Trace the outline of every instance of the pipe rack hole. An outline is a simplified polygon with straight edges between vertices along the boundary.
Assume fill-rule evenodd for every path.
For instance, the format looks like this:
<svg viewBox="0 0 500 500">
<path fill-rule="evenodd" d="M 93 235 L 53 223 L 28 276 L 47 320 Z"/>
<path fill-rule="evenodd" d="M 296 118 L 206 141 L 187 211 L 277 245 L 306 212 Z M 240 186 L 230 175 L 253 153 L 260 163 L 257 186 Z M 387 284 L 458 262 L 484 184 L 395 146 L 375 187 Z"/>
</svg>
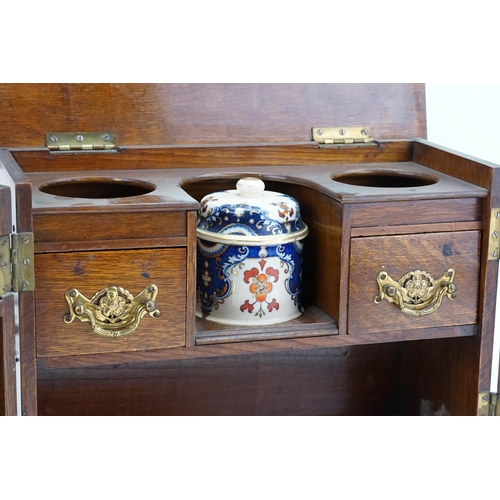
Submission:
<svg viewBox="0 0 500 500">
<path fill-rule="evenodd" d="M 51 195 L 74 198 L 95 199 L 118 198 L 138 196 L 150 193 L 156 189 L 155 185 L 147 182 L 127 179 L 95 178 L 75 178 L 49 182 L 39 187 L 40 191 Z"/>
<path fill-rule="evenodd" d="M 393 171 L 381 170 L 377 170 L 361 171 L 353 171 L 332 175 L 331 179 L 340 183 L 358 186 L 380 188 L 408 188 L 425 186 L 434 184 L 438 181 L 434 177 L 413 173 L 405 173 Z"/>
</svg>

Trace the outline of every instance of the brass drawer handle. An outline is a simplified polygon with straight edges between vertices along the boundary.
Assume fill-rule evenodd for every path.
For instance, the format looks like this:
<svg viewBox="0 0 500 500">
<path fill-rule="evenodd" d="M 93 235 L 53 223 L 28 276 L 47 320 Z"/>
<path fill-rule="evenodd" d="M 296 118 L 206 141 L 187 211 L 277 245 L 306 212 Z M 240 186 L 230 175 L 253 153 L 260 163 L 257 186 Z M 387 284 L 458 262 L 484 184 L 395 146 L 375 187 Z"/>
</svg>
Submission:
<svg viewBox="0 0 500 500">
<path fill-rule="evenodd" d="M 153 284 L 146 287 L 140 294 L 135 297 L 126 290 L 120 287 L 113 286 L 99 290 L 89 300 L 75 288 L 68 289 L 65 293 L 65 297 L 71 311 L 64 318 L 64 322 L 69 324 L 76 318 L 83 322 L 89 322 L 94 332 L 100 335 L 112 337 L 119 337 L 133 332 L 138 326 L 142 317 L 147 313 L 152 317 L 157 318 L 160 314 L 156 306 L 155 300 L 158 292 L 157 286 Z"/>
<path fill-rule="evenodd" d="M 376 278 L 379 288 L 379 295 L 374 297 L 374 301 L 377 305 L 384 299 L 398 306 L 403 313 L 412 316 L 423 316 L 428 315 L 437 310 L 440 306 L 445 295 L 451 300 L 456 297 L 457 286 L 453 283 L 455 276 L 455 270 L 451 268 L 444 272 L 440 278 L 434 280 L 430 274 L 426 272 L 418 270 L 411 271 L 406 274 L 397 282 L 390 277 L 387 272 L 383 271 L 379 272 Z"/>
</svg>

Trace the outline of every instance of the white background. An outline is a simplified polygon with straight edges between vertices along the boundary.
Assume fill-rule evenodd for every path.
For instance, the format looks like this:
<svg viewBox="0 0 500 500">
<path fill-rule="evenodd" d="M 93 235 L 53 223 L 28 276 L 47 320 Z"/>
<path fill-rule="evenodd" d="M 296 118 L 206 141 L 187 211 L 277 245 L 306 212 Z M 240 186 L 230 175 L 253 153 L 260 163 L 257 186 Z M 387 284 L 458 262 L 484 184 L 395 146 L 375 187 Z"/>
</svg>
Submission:
<svg viewBox="0 0 500 500">
<path fill-rule="evenodd" d="M 0 81 L 65 82 L 353 82 L 498 81 L 498 0 L 443 2 L 428 0 L 407 3 L 394 0 L 322 3 L 286 2 L 256 0 L 251 3 L 217 0 L 209 2 L 99 2 L 95 0 L 80 3 L 57 0 L 50 2 L 4 2 L 1 9 Z M 499 419 L 345 418 L 271 418 L 224 419 L 189 418 L 134 419 L 100 418 L 86 419 L 10 419 L 11 425 L 0 426 L 0 441 L 5 458 L 2 468 L 5 486 L 17 489 L 11 496 L 38 497 L 46 490 L 53 500 L 73 498 L 186 498 L 251 499 L 308 498 L 321 500 L 335 498 L 363 499 L 382 495 L 385 499 L 464 498 L 477 496 L 478 491 L 493 492 L 498 473 Z M 496 117 L 500 115 L 500 84 L 427 84 L 428 139 L 434 142 L 500 165 L 500 154 L 495 137 Z"/>
<path fill-rule="evenodd" d="M 500 140 L 495 136 L 495 132 L 498 128 L 500 115 L 500 84 L 496 83 L 483 84 L 479 83 L 426 83 L 427 123 L 428 127 L 427 134 L 429 140 L 439 145 L 454 149 L 459 152 L 474 156 L 500 165 Z M 500 299 L 497 308 L 497 315 L 494 349 L 494 360 L 492 372 L 492 391 L 497 392 L 497 384 L 500 342 Z"/>
<path fill-rule="evenodd" d="M 499 127 L 500 113 L 500 83 L 479 84 L 475 83 L 426 83 L 427 122 L 428 126 L 428 139 L 440 145 L 452 148 L 463 153 L 496 163 L 500 165 L 500 141 L 495 136 Z"/>
</svg>

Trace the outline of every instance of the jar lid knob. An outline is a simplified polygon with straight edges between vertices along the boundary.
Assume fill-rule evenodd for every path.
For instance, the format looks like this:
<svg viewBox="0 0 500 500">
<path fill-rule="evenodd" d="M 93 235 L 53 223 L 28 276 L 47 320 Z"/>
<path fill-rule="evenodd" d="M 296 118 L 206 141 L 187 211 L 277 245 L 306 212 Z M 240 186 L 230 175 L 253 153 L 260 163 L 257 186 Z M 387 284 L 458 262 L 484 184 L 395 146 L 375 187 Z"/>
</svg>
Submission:
<svg viewBox="0 0 500 500">
<path fill-rule="evenodd" d="M 246 177 L 239 180 L 236 185 L 237 190 L 239 195 L 248 198 L 255 198 L 260 197 L 265 188 L 265 183 L 261 179 L 253 177 Z"/>
</svg>

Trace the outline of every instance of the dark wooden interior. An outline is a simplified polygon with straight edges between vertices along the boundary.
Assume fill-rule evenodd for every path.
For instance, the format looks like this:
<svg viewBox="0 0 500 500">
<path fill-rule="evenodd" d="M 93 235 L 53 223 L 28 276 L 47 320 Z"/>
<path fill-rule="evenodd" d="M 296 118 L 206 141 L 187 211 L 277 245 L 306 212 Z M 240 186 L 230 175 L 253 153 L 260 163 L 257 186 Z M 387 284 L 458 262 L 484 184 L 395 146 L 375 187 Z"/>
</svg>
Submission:
<svg viewBox="0 0 500 500">
<path fill-rule="evenodd" d="M 0 102 L 8 108 L 14 134 L 0 125 L 0 160 L 19 181 L 21 195 L 27 184 L 32 188 L 29 204 L 35 243 L 35 257 L 40 283 L 22 299 L 36 311 L 33 327 L 22 327 L 23 413 L 46 415 L 476 415 L 478 393 L 489 390 L 498 262 L 487 257 L 491 208 L 499 206 L 498 172 L 494 167 L 425 141 L 425 94 L 421 84 L 147 85 L 60 85 L 0 85 Z M 265 179 L 267 189 L 295 196 L 311 231 L 305 243 L 303 282 L 306 311 L 299 320 L 277 326 L 256 328 L 217 326 L 194 318 L 194 281 L 195 223 L 197 203 L 205 194 L 234 187 L 237 178 L 253 174 Z M 132 262 L 146 251 L 186 249 L 186 340 L 184 346 L 139 346 L 128 349 L 93 349 L 101 340 L 89 342 L 90 351 L 69 353 L 58 338 L 65 301 L 52 299 L 51 268 L 64 255 L 57 287 L 63 287 L 85 255 L 114 251 L 117 262 Z M 439 234 L 448 234 L 455 246 L 475 235 L 475 248 L 464 253 L 472 264 L 470 295 L 463 294 L 442 306 L 448 317 L 430 316 L 414 328 L 413 318 L 399 320 L 395 306 L 380 305 L 396 318 L 389 328 L 368 328 L 377 310 L 372 299 L 361 305 L 356 332 L 348 313 L 355 303 L 351 285 L 359 260 L 350 262 L 353 242 L 372 237 L 391 244 L 419 235 L 428 242 L 427 255 L 444 243 Z M 50 153 L 43 145 L 46 132 L 112 130 L 117 137 L 118 153 Z M 364 147 L 320 147 L 311 140 L 311 126 L 371 125 L 376 144 Z M 74 179 L 126 178 L 157 186 L 152 192 L 123 197 L 97 192 L 87 185 L 73 199 Z M 61 180 L 67 184 L 52 195 L 43 192 L 45 186 Z M 335 177 L 349 171 L 349 182 L 335 182 Z M 453 306 L 466 310 L 466 320 L 453 313 Z M 418 252 L 407 265 L 422 265 Z M 367 249 L 365 266 L 374 260 Z M 388 262 L 399 257 L 388 252 Z M 448 261 L 441 255 L 438 268 Z M 460 293 L 468 285 L 459 281 Z"/>
<path fill-rule="evenodd" d="M 130 365 L 99 366 L 92 369 L 40 370 L 39 381 L 39 404 L 45 414 L 72 414 L 77 407 L 82 414 L 119 415 L 123 414 L 146 415 L 341 415 L 358 414 L 388 415 L 400 413 L 399 388 L 401 344 L 390 344 L 383 347 L 378 345 L 307 350 L 287 350 L 275 353 L 260 353 L 153 363 L 134 363 Z"/>
</svg>

